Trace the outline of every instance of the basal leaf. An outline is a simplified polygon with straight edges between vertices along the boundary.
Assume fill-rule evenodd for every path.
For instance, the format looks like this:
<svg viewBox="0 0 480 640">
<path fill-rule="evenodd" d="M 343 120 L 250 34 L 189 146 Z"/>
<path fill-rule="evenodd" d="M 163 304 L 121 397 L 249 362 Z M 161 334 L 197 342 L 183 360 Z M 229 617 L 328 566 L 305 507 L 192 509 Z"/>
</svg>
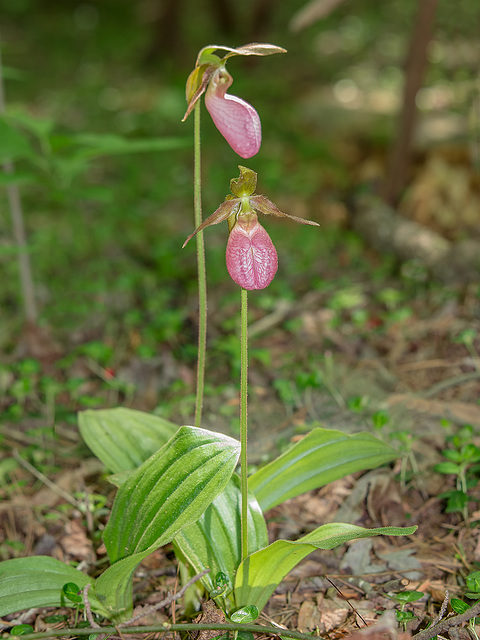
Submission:
<svg viewBox="0 0 480 640">
<path fill-rule="evenodd" d="M 235 590 L 236 607 L 241 607 L 248 604 L 257 606 L 259 610 L 263 608 L 274 591 L 283 579 L 303 558 L 316 549 L 331 549 L 350 540 L 380 535 L 389 535 L 393 536 L 408 535 L 415 531 L 417 527 L 386 527 L 371 529 L 366 529 L 358 526 L 342 523 L 329 523 L 318 528 L 309 534 L 296 541 L 277 540 L 269 546 L 254 553 L 241 563 L 236 577 Z"/>
<path fill-rule="evenodd" d="M 157 452 L 130 474 L 117 493 L 110 518 L 104 533 L 104 541 L 111 561 L 115 562 L 132 554 L 154 549 L 170 541 L 182 528 L 198 519 L 212 501 L 226 486 L 236 466 L 240 448 L 239 442 L 229 437 L 203 429 L 184 426 Z"/>
<path fill-rule="evenodd" d="M 105 465 L 112 473 L 119 473 L 138 468 L 144 461 L 161 448 L 178 429 L 176 425 L 158 416 L 135 410 L 120 407 L 112 409 L 90 410 L 80 412 L 78 416 L 79 428 L 82 437 L 91 450 Z"/>
<path fill-rule="evenodd" d="M 240 450 L 240 443 L 224 435 L 198 428 L 184 426 L 157 452 L 129 475 L 118 491 L 109 521 L 104 531 L 104 539 L 108 554 L 114 564 L 97 579 L 96 596 L 115 621 L 129 617 L 132 605 L 132 579 L 138 564 L 152 551 L 169 542 L 185 527 L 196 521 L 210 504 L 225 488 L 236 466 Z"/>
<path fill-rule="evenodd" d="M 260 469 L 249 478 L 249 485 L 264 512 L 288 499 L 305 492 L 319 487 L 344 476 L 357 471 L 374 468 L 397 457 L 397 453 L 393 448 L 367 433 L 348 435 L 336 430 L 316 428 L 290 449 L 273 461 Z"/>
<path fill-rule="evenodd" d="M 175 538 L 174 543 L 186 561 L 193 569 L 195 573 L 199 573 L 205 569 L 210 568 L 210 573 L 203 577 L 203 583 L 209 592 L 213 590 L 215 576 L 220 572 L 229 578 L 229 590 L 233 589 L 233 579 L 241 560 L 241 527 L 240 523 L 241 503 L 240 480 L 238 476 L 234 474 L 224 491 L 213 501 L 197 522 L 183 529 Z M 265 520 L 255 497 L 250 492 L 248 510 L 248 528 L 249 548 L 250 552 L 254 552 L 268 545 L 268 538 Z"/>
<path fill-rule="evenodd" d="M 10 559 L 0 563 L 0 617 L 22 610 L 39 607 L 46 607 L 75 606 L 63 596 L 62 589 L 65 584 L 73 582 L 82 589 L 89 583 L 93 585 L 94 579 L 53 558 L 44 556 L 34 556 L 30 557 Z M 94 606 L 95 610 L 100 609 Z"/>
<path fill-rule="evenodd" d="M 95 594 L 97 599 L 102 605 L 107 612 L 107 617 L 115 623 L 125 620 L 131 617 L 133 609 L 133 599 L 132 595 L 133 583 L 133 578 L 138 565 L 149 555 L 150 551 L 134 554 L 115 563 L 97 578 L 95 588 Z"/>
</svg>

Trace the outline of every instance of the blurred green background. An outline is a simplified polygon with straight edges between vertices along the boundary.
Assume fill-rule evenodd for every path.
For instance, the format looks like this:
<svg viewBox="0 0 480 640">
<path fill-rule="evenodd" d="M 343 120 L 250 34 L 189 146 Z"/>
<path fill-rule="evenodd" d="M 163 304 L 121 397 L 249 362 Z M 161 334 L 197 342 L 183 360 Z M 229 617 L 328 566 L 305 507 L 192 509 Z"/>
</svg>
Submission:
<svg viewBox="0 0 480 640">
<path fill-rule="evenodd" d="M 351 228 L 351 201 L 359 192 L 375 190 L 384 180 L 388 153 L 396 133 L 403 86 L 403 67 L 418 8 L 417 0 L 350 0 L 298 29 L 299 13 L 308 3 L 297 0 L 178 0 L 174 2 L 147 0 L 1 0 L 0 35 L 8 122 L 25 137 L 29 149 L 15 160 L 16 180 L 21 194 L 41 327 L 46 327 L 66 358 L 81 352 L 97 363 L 102 376 L 136 358 L 145 363 L 162 354 L 186 364 L 179 383 L 178 367 L 165 384 L 192 389 L 196 334 L 196 260 L 193 242 L 182 250 L 183 239 L 193 230 L 193 118 L 181 122 L 186 107 L 184 87 L 199 49 L 208 44 L 239 46 L 251 41 L 270 42 L 287 48 L 288 54 L 256 59 L 234 58 L 227 65 L 235 80 L 230 91 L 253 104 L 262 118 L 263 142 L 259 155 L 245 162 L 233 153 L 202 109 L 203 205 L 205 217 L 216 209 L 229 191 L 229 180 L 237 175 L 239 162 L 258 172 L 258 189 L 286 212 L 319 221 L 320 230 L 269 219 L 264 222 L 279 252 L 279 272 L 269 289 L 251 296 L 252 321 L 275 309 L 279 299 L 291 302 L 311 291 L 325 292 L 326 308 L 357 310 L 353 325 L 366 328 L 370 314 L 365 308 L 365 287 L 379 281 L 383 287 L 400 275 L 393 257 L 371 254 Z M 438 3 L 423 90 L 416 96 L 420 116 L 415 162 L 418 169 L 438 160 L 451 169 L 451 159 L 468 184 L 468 197 L 478 197 L 478 140 L 472 132 L 478 125 L 478 35 L 480 8 L 477 0 Z M 211 349 L 235 361 L 238 291 L 225 269 L 226 224 L 206 230 Z M 9 366 L 26 354 L 22 341 L 23 314 L 15 246 L 4 188 L 0 188 L 0 350 Z M 409 282 L 394 280 L 397 296 L 417 295 L 425 282 L 412 276 Z M 138 382 L 131 370 L 117 391 L 123 399 Z M 426 223 L 440 227 L 427 203 Z M 259 348 L 257 356 L 267 362 L 269 355 Z M 211 355 L 210 367 L 216 367 L 218 355 Z M 453 235 L 451 224 L 440 231 Z"/>
</svg>

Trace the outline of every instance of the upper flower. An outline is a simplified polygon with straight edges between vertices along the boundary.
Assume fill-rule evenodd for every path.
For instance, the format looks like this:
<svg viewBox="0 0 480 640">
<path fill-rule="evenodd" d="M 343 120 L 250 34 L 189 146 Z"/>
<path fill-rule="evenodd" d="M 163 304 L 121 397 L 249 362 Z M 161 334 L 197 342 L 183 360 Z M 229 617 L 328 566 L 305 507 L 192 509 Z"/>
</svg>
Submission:
<svg viewBox="0 0 480 640">
<path fill-rule="evenodd" d="M 228 195 L 222 205 L 197 228 L 193 233 L 189 235 L 184 243 L 183 248 L 194 235 L 208 226 L 227 220 L 230 232 L 227 244 L 226 255 L 227 270 L 234 281 L 245 289 L 263 289 L 269 285 L 277 271 L 278 261 L 276 250 L 268 234 L 258 221 L 257 213 L 269 214 L 279 217 L 284 217 L 305 224 L 318 226 L 318 223 L 281 212 L 276 205 L 263 195 L 254 195 L 256 188 L 257 174 L 248 168 L 239 165 L 240 175 L 237 180 L 233 179 L 230 183 L 232 195 Z"/>
<path fill-rule="evenodd" d="M 237 154 L 244 158 L 248 158 L 258 153 L 261 143 L 261 123 L 258 113 L 251 105 L 240 98 L 226 93 L 233 81 L 232 77 L 227 71 L 225 65 L 228 58 L 237 55 L 256 55 L 263 56 L 286 51 L 283 48 L 268 44 L 257 44 L 253 43 L 234 49 L 227 47 L 214 45 L 203 48 L 198 55 L 195 68 L 191 73 L 186 83 L 186 95 L 188 106 L 183 122 L 186 119 L 201 96 L 206 91 L 205 104 L 217 128 Z M 222 59 L 214 53 L 218 48 L 228 52 Z"/>
</svg>

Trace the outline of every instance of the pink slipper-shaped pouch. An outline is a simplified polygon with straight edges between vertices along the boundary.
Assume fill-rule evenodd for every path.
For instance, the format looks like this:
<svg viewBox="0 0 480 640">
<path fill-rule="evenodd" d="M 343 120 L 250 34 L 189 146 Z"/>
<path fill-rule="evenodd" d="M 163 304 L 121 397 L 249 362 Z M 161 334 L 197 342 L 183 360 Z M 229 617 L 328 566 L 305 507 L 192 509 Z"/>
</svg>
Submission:
<svg viewBox="0 0 480 640">
<path fill-rule="evenodd" d="M 234 151 L 243 158 L 250 158 L 258 153 L 261 143 L 261 123 L 258 113 L 251 105 L 240 98 L 226 93 L 233 80 L 231 76 L 224 68 L 219 68 L 211 79 L 205 95 L 205 104 L 217 128 Z"/>
<path fill-rule="evenodd" d="M 267 232 L 257 220 L 244 224 L 239 219 L 232 229 L 228 239 L 226 251 L 226 259 L 227 269 L 231 278 L 244 289 L 250 290 L 266 288 L 274 278 L 278 267 L 278 259 L 276 250 Z"/>
</svg>

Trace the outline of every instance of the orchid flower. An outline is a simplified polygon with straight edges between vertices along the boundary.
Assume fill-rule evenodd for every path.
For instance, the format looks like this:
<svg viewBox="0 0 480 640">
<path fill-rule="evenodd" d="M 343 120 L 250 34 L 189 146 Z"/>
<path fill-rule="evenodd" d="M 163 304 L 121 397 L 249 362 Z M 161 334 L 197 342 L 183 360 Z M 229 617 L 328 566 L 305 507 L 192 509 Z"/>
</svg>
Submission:
<svg viewBox="0 0 480 640">
<path fill-rule="evenodd" d="M 226 259 L 227 269 L 232 279 L 243 288 L 249 290 L 266 288 L 274 278 L 278 265 L 277 252 L 267 232 L 259 223 L 257 213 L 287 218 L 303 224 L 318 226 L 318 223 L 281 212 L 276 205 L 263 195 L 254 195 L 257 181 L 257 173 L 243 166 L 239 166 L 240 174 L 239 178 L 230 182 L 232 195 L 228 195 L 222 205 L 210 216 L 191 234 L 187 238 L 183 246 L 184 248 L 191 238 L 206 227 L 227 220 L 229 227 L 229 235 L 226 251 Z"/>
<path fill-rule="evenodd" d="M 217 128 L 234 151 L 243 158 L 250 158 L 258 153 L 261 143 L 261 125 L 260 118 L 256 110 L 248 103 L 239 97 L 228 94 L 227 89 L 231 86 L 233 79 L 226 69 L 226 61 L 231 57 L 237 55 L 252 55 L 263 56 L 286 51 L 283 48 L 268 44 L 250 44 L 234 49 L 228 47 L 212 45 L 202 49 L 198 55 L 195 68 L 187 79 L 186 92 L 188 107 L 183 121 L 186 119 L 203 93 L 205 93 L 205 104 Z M 220 49 L 228 52 L 222 59 L 213 53 Z"/>
</svg>

